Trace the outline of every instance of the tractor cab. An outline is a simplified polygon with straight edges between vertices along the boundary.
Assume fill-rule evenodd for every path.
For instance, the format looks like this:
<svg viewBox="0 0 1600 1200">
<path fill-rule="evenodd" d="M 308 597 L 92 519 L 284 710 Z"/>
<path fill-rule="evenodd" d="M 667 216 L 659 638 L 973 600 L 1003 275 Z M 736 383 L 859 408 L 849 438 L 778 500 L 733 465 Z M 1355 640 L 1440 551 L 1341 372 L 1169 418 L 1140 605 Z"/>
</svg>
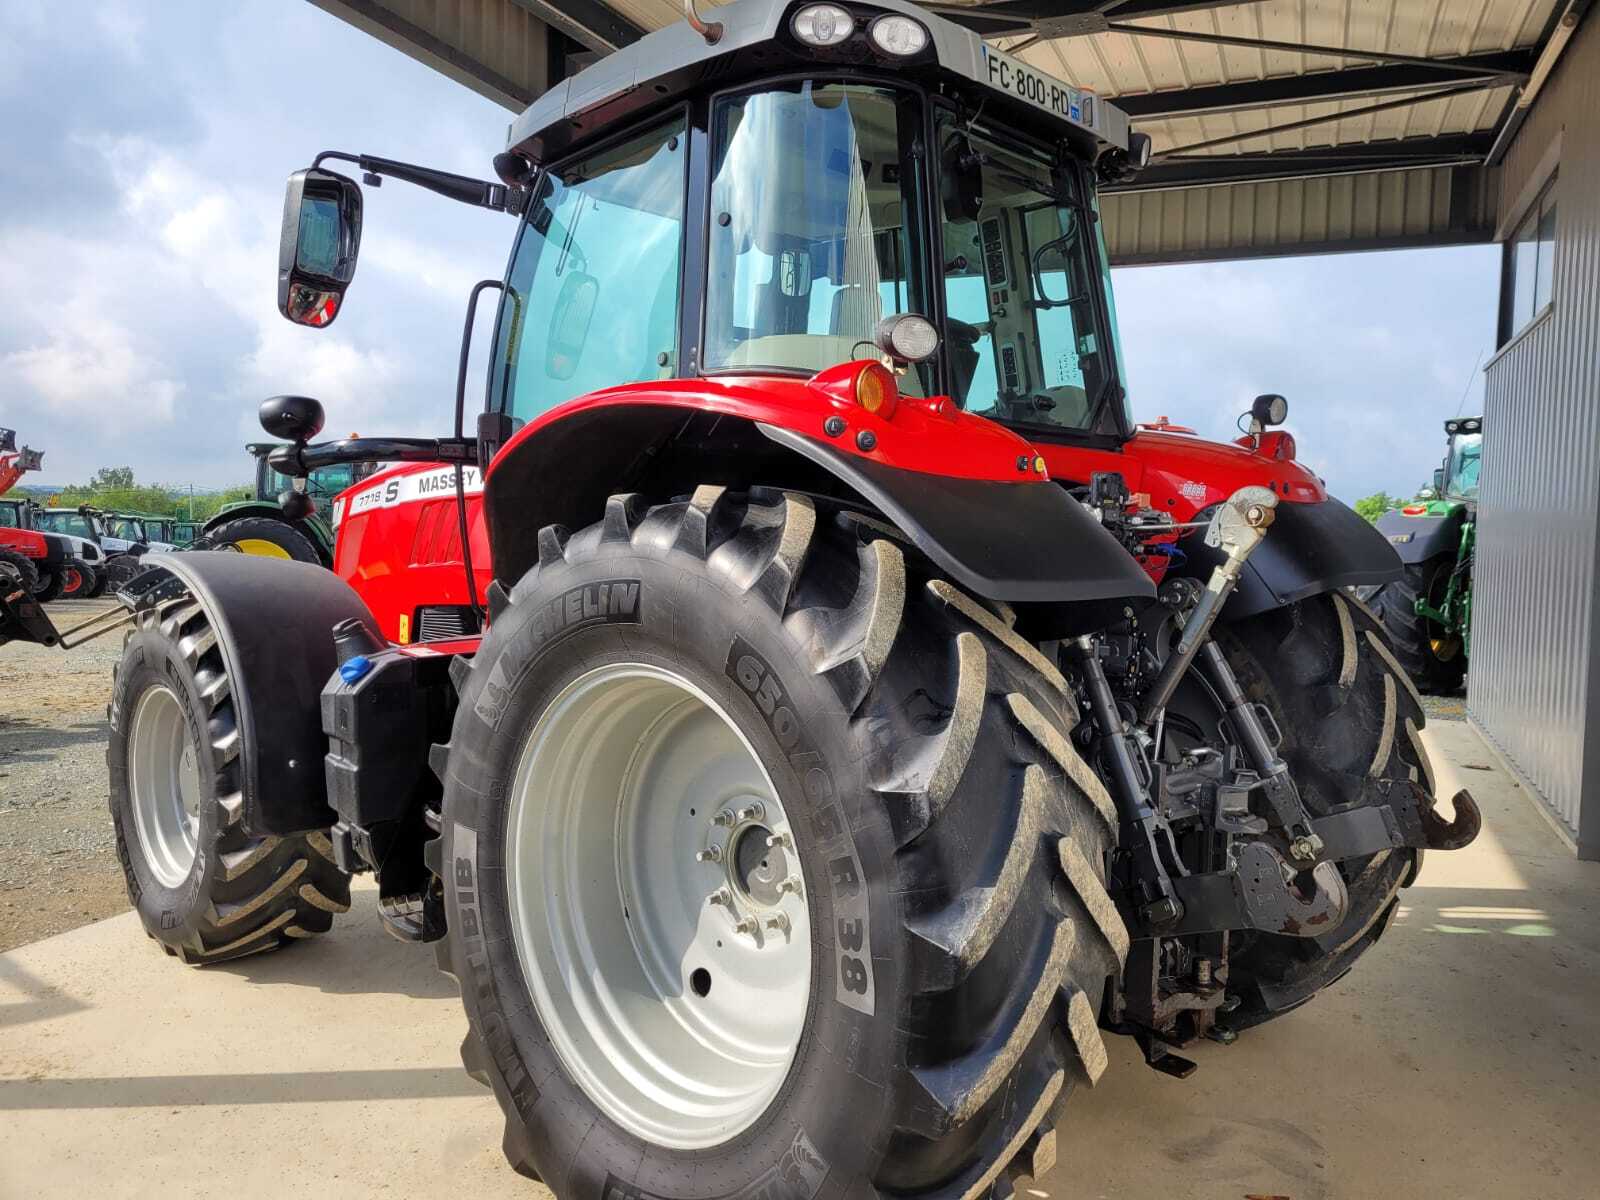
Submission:
<svg viewBox="0 0 1600 1200">
<path fill-rule="evenodd" d="M 1477 501 L 1480 463 L 1482 450 L 1483 425 L 1481 416 L 1447 421 L 1445 427 L 1448 439 L 1446 456 L 1443 466 L 1435 472 L 1433 488 L 1434 495 L 1448 503 L 1461 503 L 1475 506 Z"/>
<path fill-rule="evenodd" d="M 905 398 L 947 397 L 959 407 L 1021 429 L 1120 441 L 1131 434 L 1096 196 L 1101 180 L 1120 178 L 1149 147 L 1117 109 L 994 49 L 913 5 L 742 4 L 720 11 L 715 37 L 681 25 L 660 34 L 661 47 L 626 70 L 649 86 L 625 87 L 620 63 L 613 87 L 579 101 L 562 86 L 539 100 L 514 124 L 501 175 L 527 188 L 527 217 L 508 275 L 493 388 L 502 411 L 521 423 L 566 400 L 617 382 L 708 376 L 810 377 L 844 363 L 881 357 L 897 374 L 897 391 Z M 884 331 L 905 317 L 919 318 L 889 346 Z"/>
</svg>

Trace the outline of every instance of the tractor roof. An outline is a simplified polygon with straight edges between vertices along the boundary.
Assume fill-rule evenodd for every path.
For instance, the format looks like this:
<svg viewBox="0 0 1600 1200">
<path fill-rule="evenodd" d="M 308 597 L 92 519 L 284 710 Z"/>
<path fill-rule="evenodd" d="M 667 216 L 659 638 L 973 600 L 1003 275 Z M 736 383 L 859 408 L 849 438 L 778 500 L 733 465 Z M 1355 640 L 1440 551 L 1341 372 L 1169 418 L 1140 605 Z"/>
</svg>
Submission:
<svg viewBox="0 0 1600 1200">
<path fill-rule="evenodd" d="M 688 93 L 713 75 L 731 84 L 735 63 L 754 65 L 756 75 L 778 70 L 775 60 L 747 52 L 781 39 L 790 54 L 812 56 L 819 67 L 860 65 L 861 55 L 806 47 L 787 33 L 787 19 L 805 0 L 737 0 L 707 12 L 706 19 L 722 24 L 722 37 L 710 45 L 684 21 L 672 23 L 612 53 L 543 93 L 508 129 L 508 147 L 537 162 L 550 161 L 571 144 Z M 1059 126 L 1061 136 L 1127 150 L 1130 126 L 1126 114 L 1092 93 L 1067 85 L 987 45 L 977 34 L 905 0 L 871 0 L 871 4 L 850 3 L 853 14 L 892 12 L 910 16 L 928 29 L 930 48 L 908 63 L 881 65 L 900 74 L 931 66 L 983 88 L 1019 112 Z"/>
</svg>

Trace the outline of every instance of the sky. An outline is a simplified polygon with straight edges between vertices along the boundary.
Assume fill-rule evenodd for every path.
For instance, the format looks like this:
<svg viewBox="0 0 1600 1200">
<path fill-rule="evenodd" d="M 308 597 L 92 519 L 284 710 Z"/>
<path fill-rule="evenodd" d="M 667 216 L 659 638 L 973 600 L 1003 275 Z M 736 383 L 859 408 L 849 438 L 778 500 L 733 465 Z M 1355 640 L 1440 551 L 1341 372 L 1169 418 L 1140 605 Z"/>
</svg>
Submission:
<svg viewBox="0 0 1600 1200">
<path fill-rule="evenodd" d="M 263 438 L 254 416 L 260 399 L 287 391 L 322 399 L 332 434 L 436 435 L 448 430 L 466 294 L 475 280 L 502 276 L 514 226 L 510 217 L 466 207 L 393 181 L 366 194 L 360 269 L 336 325 L 322 332 L 291 326 L 276 313 L 277 244 L 285 177 L 325 149 L 374 153 L 486 178 L 512 114 L 301 0 L 164 0 L 157 4 L 0 0 L 0 276 L 0 422 L 47 456 L 38 483 L 81 482 L 101 466 L 132 466 L 140 481 L 213 488 L 246 481 L 253 469 L 242 445 Z M 1481 365 L 1492 344 L 1499 255 L 1492 246 L 1116 270 L 1117 303 L 1135 419 L 1170 418 L 1214 439 L 1235 437 L 1234 419 L 1258 392 L 1283 392 L 1302 459 L 1347 500 L 1381 490 L 1410 493 L 1442 458 L 1444 418 L 1481 405 Z"/>
</svg>

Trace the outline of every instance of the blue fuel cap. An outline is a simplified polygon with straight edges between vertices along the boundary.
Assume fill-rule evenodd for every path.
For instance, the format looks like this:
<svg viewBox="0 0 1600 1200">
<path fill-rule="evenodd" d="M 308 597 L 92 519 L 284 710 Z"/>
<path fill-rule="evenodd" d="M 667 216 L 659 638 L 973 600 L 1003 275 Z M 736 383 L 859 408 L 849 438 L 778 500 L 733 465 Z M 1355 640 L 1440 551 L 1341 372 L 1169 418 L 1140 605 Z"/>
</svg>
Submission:
<svg viewBox="0 0 1600 1200">
<path fill-rule="evenodd" d="M 372 669 L 372 663 L 367 657 L 358 655 L 353 657 L 339 666 L 339 674 L 346 684 L 354 684 L 366 675 Z"/>
</svg>

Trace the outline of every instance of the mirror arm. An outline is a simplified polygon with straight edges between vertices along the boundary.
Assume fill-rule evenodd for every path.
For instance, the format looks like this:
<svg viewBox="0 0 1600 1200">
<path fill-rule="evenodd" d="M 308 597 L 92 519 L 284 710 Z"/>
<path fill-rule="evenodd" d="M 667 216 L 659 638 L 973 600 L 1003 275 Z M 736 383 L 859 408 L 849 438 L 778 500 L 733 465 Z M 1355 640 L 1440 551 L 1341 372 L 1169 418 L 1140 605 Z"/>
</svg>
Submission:
<svg viewBox="0 0 1600 1200">
<path fill-rule="evenodd" d="M 324 151 L 317 155 L 312 167 L 320 167 L 324 160 L 331 159 L 354 163 L 363 171 L 375 176 L 387 176 L 417 185 L 459 202 L 498 211 L 517 213 L 521 211 L 524 192 L 504 185 L 405 162 L 367 155 L 356 155 L 334 151 Z"/>
<path fill-rule="evenodd" d="M 457 438 L 426 439 L 408 438 L 352 438 L 331 442 L 303 445 L 279 445 L 269 452 L 266 460 L 275 471 L 292 478 L 301 478 L 322 467 L 348 463 L 410 462 L 477 465 L 477 443 L 475 439 Z"/>
</svg>

